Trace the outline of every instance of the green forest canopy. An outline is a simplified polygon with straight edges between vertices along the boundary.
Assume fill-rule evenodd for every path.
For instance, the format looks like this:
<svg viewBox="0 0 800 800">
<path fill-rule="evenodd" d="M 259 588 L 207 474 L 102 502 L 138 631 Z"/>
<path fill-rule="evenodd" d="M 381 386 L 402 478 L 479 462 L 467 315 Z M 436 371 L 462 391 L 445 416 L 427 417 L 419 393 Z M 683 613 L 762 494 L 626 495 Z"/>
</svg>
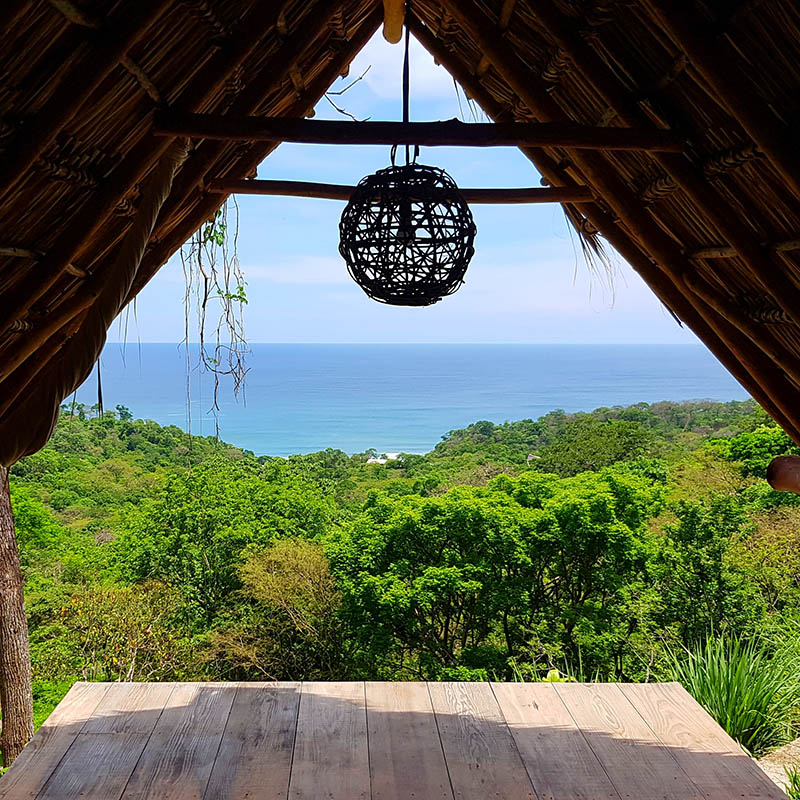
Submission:
<svg viewBox="0 0 800 800">
<path fill-rule="evenodd" d="M 538 679 L 555 675 L 585 679 L 640 680 L 669 677 L 685 651 L 712 637 L 758 642 L 768 659 L 800 658 L 800 498 L 773 492 L 762 479 L 771 457 L 798 450 L 753 402 L 640 404 L 576 414 L 555 411 L 539 419 L 499 424 L 483 421 L 447 433 L 430 453 L 368 464 L 372 451 L 351 456 L 335 450 L 283 458 L 260 457 L 213 439 L 190 436 L 175 427 L 135 419 L 125 407 L 100 414 L 84 407 L 66 408 L 47 447 L 12 468 L 12 495 L 25 574 L 38 719 L 47 714 L 73 680 L 298 679 Z"/>
</svg>

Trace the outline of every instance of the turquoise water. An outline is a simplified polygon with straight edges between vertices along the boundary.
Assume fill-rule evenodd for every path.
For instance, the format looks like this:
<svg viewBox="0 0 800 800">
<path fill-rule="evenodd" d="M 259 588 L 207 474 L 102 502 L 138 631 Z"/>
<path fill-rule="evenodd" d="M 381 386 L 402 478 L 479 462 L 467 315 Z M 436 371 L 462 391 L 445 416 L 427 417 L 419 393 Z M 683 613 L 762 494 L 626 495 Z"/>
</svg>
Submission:
<svg viewBox="0 0 800 800">
<path fill-rule="evenodd" d="M 234 399 L 230 379 L 222 378 L 218 419 L 221 439 L 258 453 L 283 456 L 334 447 L 353 454 L 374 447 L 380 452 L 427 452 L 446 432 L 484 418 L 496 422 L 537 417 L 559 407 L 569 412 L 644 401 L 713 399 L 721 401 L 747 398 L 747 393 L 701 345 L 286 345 L 254 344 L 247 362 L 250 368 L 243 397 Z M 136 416 L 187 428 L 186 360 L 184 347 L 172 344 L 108 344 L 101 359 L 104 407 L 125 404 Z M 195 369 L 190 374 L 191 432 L 206 435 L 215 433 L 214 416 L 210 413 L 212 380 Z M 77 391 L 78 402 L 97 403 L 96 373 Z"/>
</svg>

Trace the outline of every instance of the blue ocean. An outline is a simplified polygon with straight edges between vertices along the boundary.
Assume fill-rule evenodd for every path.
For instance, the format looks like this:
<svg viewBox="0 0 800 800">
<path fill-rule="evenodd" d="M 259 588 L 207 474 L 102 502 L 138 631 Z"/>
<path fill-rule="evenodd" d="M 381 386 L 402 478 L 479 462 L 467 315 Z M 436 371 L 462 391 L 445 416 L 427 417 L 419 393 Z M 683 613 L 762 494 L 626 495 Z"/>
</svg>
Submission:
<svg viewBox="0 0 800 800">
<path fill-rule="evenodd" d="M 195 434 L 213 435 L 218 424 L 220 438 L 261 455 L 285 456 L 333 447 L 352 453 L 374 448 L 380 452 L 428 452 L 447 432 L 478 420 L 505 421 L 535 418 L 557 408 L 570 412 L 641 402 L 744 399 L 749 395 L 701 345 L 419 345 L 253 344 L 247 363 L 249 369 L 243 393 L 234 398 L 231 378 L 221 377 L 218 412 L 212 410 L 213 377 L 194 366 L 188 369 L 185 346 L 170 344 L 107 344 L 101 359 L 102 392 L 105 409 L 125 404 L 136 416 L 188 428 Z M 77 401 L 91 405 L 98 400 L 96 370 L 76 394 Z"/>
</svg>

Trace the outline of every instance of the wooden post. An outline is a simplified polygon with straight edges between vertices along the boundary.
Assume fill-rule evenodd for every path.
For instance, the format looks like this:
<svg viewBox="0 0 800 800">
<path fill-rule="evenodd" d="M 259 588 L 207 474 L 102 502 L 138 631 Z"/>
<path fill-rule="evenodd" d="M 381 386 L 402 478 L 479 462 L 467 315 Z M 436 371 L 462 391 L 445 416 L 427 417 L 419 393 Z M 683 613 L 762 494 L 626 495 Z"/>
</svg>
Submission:
<svg viewBox="0 0 800 800">
<path fill-rule="evenodd" d="M 3 756 L 3 766 L 8 767 L 19 754 L 34 734 L 33 719 L 32 675 L 23 591 L 24 582 L 21 570 L 10 495 L 8 467 L 0 465 L 0 707 L 2 711 L 2 732 L 0 740 Z"/>
<path fill-rule="evenodd" d="M 794 391 L 783 374 L 770 363 L 764 363 L 757 348 L 725 319 L 716 317 L 712 326 L 707 322 L 708 308 L 702 314 L 679 289 L 668 274 L 657 267 L 648 253 L 619 227 L 615 220 L 595 204 L 586 204 L 580 208 L 587 218 L 642 277 L 665 305 L 689 325 L 703 340 L 715 356 L 792 437 L 800 445 L 800 414 L 796 414 L 793 406 L 782 402 L 781 397 L 791 397 Z M 412 14 L 409 20 L 411 31 L 438 62 L 442 64 L 477 102 L 490 117 L 499 120 L 510 114 L 481 83 L 479 78 L 456 57 L 442 46 L 437 38 Z M 521 148 L 523 152 L 552 185 L 569 185 L 574 180 L 541 149 Z"/>
</svg>

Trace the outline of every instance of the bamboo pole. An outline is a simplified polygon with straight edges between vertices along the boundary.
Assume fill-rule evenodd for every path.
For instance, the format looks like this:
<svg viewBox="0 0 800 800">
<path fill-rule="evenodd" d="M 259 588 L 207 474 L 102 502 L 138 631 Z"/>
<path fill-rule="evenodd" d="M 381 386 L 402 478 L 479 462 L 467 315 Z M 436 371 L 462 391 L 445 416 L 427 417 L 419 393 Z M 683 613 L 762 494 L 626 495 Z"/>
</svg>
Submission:
<svg viewBox="0 0 800 800">
<path fill-rule="evenodd" d="M 68 70 L 60 79 L 58 88 L 43 108 L 20 131 L 7 149 L 0 166 L 0 196 L 6 197 L 21 177 L 25 175 L 37 159 L 54 139 L 63 126 L 69 121 L 133 46 L 143 37 L 169 4 L 169 0 L 141 0 L 121 19 L 116 19 L 96 42 L 87 55 Z"/>
<path fill-rule="evenodd" d="M 373 121 L 359 122 L 278 117 L 239 117 L 228 114 L 193 114 L 170 111 L 157 113 L 154 123 L 154 132 L 160 135 L 180 135 L 196 138 L 253 141 L 272 141 L 340 145 L 399 145 L 488 147 L 501 146 L 555 146 L 572 148 L 614 150 L 658 150 L 679 152 L 683 145 L 681 139 L 668 131 L 584 126 L 568 123 L 464 123 L 457 119 L 440 122 L 422 122 L 416 123 Z"/>
<path fill-rule="evenodd" d="M 733 247 L 722 245 L 709 245 L 707 246 L 698 248 L 689 252 L 688 257 L 691 259 L 705 259 L 728 258 L 738 257 L 738 253 Z M 765 246 L 770 250 L 777 253 L 800 250 L 800 239 L 782 240 Z"/>
<path fill-rule="evenodd" d="M 674 43 L 685 53 L 692 65 L 709 85 L 731 114 L 743 127 L 791 188 L 796 197 L 800 199 L 800 160 L 798 152 L 796 131 L 792 131 L 774 113 L 753 88 L 751 80 L 738 66 L 739 58 L 727 42 L 711 34 L 708 25 L 701 20 L 696 11 L 685 3 L 666 3 L 661 0 L 644 0 L 644 5 L 661 24 Z"/>
<path fill-rule="evenodd" d="M 58 237 L 35 271 L 31 271 L 14 289 L 0 296 L 0 337 L 53 286 L 109 217 L 115 208 L 170 146 L 171 139 L 146 134 L 127 154 L 103 184 L 75 217 L 68 228 Z M 182 106 L 189 108 L 200 108 L 216 95 L 227 79 L 260 44 L 266 32 L 274 26 L 281 10 L 274 4 L 257 5 L 253 12 L 241 22 L 237 33 L 232 36 L 228 46 L 211 58 L 197 73 L 178 99 Z M 280 80 L 283 76 L 272 76 Z"/>
<path fill-rule="evenodd" d="M 206 187 L 209 192 L 220 194 L 243 194 L 275 196 L 300 197 L 348 201 L 357 186 L 348 185 L 282 180 L 241 180 L 223 179 L 211 181 Z M 559 202 L 588 202 L 593 200 L 592 192 L 586 187 L 578 187 L 548 188 L 539 187 L 523 188 L 500 188 L 496 189 L 476 188 L 460 188 L 460 193 L 467 202 L 478 204 L 513 204 Z"/>
<path fill-rule="evenodd" d="M 3 723 L 0 738 L 4 767 L 9 767 L 34 735 L 32 679 L 32 670 L 24 594 L 24 579 L 21 568 L 9 484 L 9 469 L 5 466 L 0 466 L 0 704 L 3 710 Z"/>
<path fill-rule="evenodd" d="M 703 313 L 683 293 L 669 275 L 657 267 L 648 252 L 630 238 L 608 214 L 594 204 L 586 204 L 581 209 L 587 218 L 642 277 L 666 306 L 692 327 L 718 359 L 791 436 L 800 445 L 800 416 L 793 405 L 781 400 L 797 391 L 789 384 L 782 372 L 769 363 L 764 363 L 759 350 L 731 324 L 705 307 Z M 498 119 L 509 113 L 482 85 L 478 77 L 442 46 L 436 38 L 413 14 L 408 22 L 413 33 L 439 63 L 443 64 L 454 77 L 483 108 L 489 116 Z M 552 184 L 570 183 L 573 179 L 543 151 L 532 148 L 523 148 L 523 152 Z M 706 320 L 711 317 L 713 325 Z"/>
<path fill-rule="evenodd" d="M 785 272 L 773 264 L 734 213 L 711 188 L 707 181 L 694 172 L 686 158 L 676 154 L 658 153 L 653 156 L 706 217 L 711 220 L 723 236 L 749 266 L 753 276 L 794 322 L 800 324 L 800 289 Z M 626 124 L 639 125 L 648 124 L 644 114 L 620 88 L 618 82 L 602 59 L 575 32 L 570 20 L 561 13 L 550 0 L 537 0 L 534 10 L 543 25 L 569 55 L 575 65 L 594 89 Z"/>
</svg>

